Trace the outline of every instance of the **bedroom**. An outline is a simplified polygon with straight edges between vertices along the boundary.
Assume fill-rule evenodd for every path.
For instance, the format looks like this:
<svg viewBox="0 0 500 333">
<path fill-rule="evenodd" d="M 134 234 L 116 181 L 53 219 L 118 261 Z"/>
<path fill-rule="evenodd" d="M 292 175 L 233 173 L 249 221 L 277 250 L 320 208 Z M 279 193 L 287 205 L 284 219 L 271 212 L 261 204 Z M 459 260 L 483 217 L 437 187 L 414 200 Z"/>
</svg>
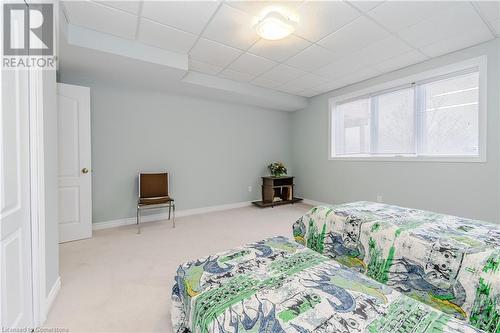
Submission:
<svg viewBox="0 0 500 333">
<path fill-rule="evenodd" d="M 500 332 L 500 274 L 498 270 L 500 202 L 500 1 L 146 1 L 3 1 L 1 202 L 2 244 L 2 327 L 7 330 L 36 327 L 48 330 L 96 332 L 228 332 L 263 331 L 282 332 L 404 332 L 407 326 L 426 333 L 438 328 L 445 332 Z M 235 287 L 243 288 L 225 303 L 202 310 L 204 300 Z M 391 321 L 392 307 L 419 309 L 402 315 L 406 319 Z"/>
</svg>

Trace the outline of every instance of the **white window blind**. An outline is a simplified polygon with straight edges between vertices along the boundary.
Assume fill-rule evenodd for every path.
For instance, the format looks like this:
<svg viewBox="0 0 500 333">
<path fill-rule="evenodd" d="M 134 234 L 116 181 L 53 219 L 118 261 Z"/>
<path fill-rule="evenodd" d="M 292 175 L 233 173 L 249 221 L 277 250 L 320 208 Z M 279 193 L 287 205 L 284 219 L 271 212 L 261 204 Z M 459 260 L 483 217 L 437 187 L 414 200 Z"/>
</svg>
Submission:
<svg viewBox="0 0 500 333">
<path fill-rule="evenodd" d="M 478 104 L 478 84 L 479 80 L 478 71 L 468 74 L 458 76 L 421 85 L 422 107 L 420 114 L 422 130 L 422 135 L 421 153 L 427 155 L 478 155 L 479 143 Z"/>
<path fill-rule="evenodd" d="M 480 123 L 479 92 L 480 80 L 478 68 L 472 68 L 445 75 L 441 75 L 416 82 L 352 98 L 334 103 L 331 112 L 332 125 L 331 129 L 331 158 L 354 157 L 372 158 L 385 157 L 412 158 L 425 157 L 431 159 L 437 157 L 478 157 L 480 152 Z"/>
</svg>

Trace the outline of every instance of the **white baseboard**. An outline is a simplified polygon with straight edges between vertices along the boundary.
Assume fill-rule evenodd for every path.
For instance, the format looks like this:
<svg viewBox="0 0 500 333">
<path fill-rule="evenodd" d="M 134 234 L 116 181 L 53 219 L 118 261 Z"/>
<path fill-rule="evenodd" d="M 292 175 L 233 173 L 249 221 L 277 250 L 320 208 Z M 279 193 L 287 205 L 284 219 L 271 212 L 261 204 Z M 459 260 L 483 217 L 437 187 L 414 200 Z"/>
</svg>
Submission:
<svg viewBox="0 0 500 333">
<path fill-rule="evenodd" d="M 331 204 L 322 202 L 309 199 L 304 198 L 303 201 L 303 203 L 314 206 L 329 206 L 333 204 Z"/>
<path fill-rule="evenodd" d="M 45 307 L 45 312 L 44 321 L 45 321 L 50 310 L 60 290 L 61 286 L 61 279 L 62 278 L 58 277 L 52 287 L 49 293 L 46 298 Z"/>
<path fill-rule="evenodd" d="M 201 214 L 212 212 L 244 207 L 251 206 L 251 201 L 241 202 L 216 206 L 212 206 L 190 209 L 180 210 L 175 213 L 176 218 L 186 216 Z M 128 217 L 130 218 L 125 218 L 101 222 L 97 222 L 92 224 L 92 230 L 98 230 L 116 227 L 133 224 L 136 224 L 136 217 Z M 162 213 L 160 214 L 154 214 L 143 216 L 142 215 L 140 219 L 141 223 L 164 220 L 168 219 L 168 213 Z"/>
</svg>

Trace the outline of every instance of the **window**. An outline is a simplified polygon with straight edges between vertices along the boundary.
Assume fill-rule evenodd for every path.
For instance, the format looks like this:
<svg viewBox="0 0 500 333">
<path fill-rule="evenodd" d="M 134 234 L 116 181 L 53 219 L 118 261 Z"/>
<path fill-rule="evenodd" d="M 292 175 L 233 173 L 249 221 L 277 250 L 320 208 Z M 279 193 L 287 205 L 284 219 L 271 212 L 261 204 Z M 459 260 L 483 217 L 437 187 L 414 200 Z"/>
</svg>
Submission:
<svg viewBox="0 0 500 333">
<path fill-rule="evenodd" d="M 417 81 L 377 90 L 373 89 L 367 93 L 352 94 L 345 98 L 333 98 L 331 105 L 331 141 L 330 158 L 337 159 L 436 160 L 455 161 L 483 161 L 485 148 L 485 126 L 481 126 L 486 115 L 481 113 L 480 104 L 481 69 L 479 65 L 450 73 L 429 75 Z"/>
<path fill-rule="evenodd" d="M 479 126 L 478 122 L 479 108 L 479 98 L 478 89 L 479 77 L 478 72 L 471 73 L 425 84 L 420 87 L 423 102 L 422 109 L 419 113 L 421 119 L 422 135 L 421 152 L 426 155 L 468 155 L 477 156 L 479 152 Z"/>
</svg>

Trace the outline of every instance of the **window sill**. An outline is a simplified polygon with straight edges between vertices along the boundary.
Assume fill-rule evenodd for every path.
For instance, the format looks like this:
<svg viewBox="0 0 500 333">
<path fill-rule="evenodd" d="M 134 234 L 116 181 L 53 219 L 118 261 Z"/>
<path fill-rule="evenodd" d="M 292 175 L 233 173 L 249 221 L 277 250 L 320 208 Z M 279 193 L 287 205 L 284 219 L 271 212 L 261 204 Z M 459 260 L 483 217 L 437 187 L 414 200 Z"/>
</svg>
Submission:
<svg viewBox="0 0 500 333">
<path fill-rule="evenodd" d="M 380 162 L 440 162 L 463 163 L 486 163 L 487 161 L 486 157 L 480 156 L 425 156 L 403 155 L 385 155 L 381 156 L 359 155 L 346 155 L 344 156 L 330 156 L 328 159 L 331 161 L 357 161 Z"/>
</svg>

